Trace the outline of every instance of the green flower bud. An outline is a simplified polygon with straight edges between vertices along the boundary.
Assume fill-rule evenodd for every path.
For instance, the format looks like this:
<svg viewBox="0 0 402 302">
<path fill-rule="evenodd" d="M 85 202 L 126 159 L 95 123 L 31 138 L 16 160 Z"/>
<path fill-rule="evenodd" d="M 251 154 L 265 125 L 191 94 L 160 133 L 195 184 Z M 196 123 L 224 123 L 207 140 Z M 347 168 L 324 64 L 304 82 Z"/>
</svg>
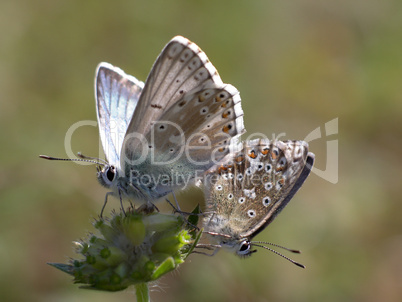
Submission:
<svg viewBox="0 0 402 302">
<path fill-rule="evenodd" d="M 180 239 L 180 235 L 176 235 L 174 236 L 164 237 L 158 240 L 152 247 L 152 251 L 156 253 L 165 253 L 173 255 L 174 254 L 179 251 L 183 244 Z"/>
<path fill-rule="evenodd" d="M 140 215 L 131 215 L 133 216 L 128 216 L 123 218 L 121 222 L 122 228 L 125 235 L 131 242 L 134 245 L 139 245 L 144 241 L 146 234 L 146 228 L 144 224 Z"/>
<path fill-rule="evenodd" d="M 99 230 L 103 236 L 104 236 L 105 240 L 109 241 L 113 240 L 114 237 L 115 239 L 115 229 L 108 225 L 106 223 L 104 220 L 99 220 L 95 222 L 95 228 Z"/>
<path fill-rule="evenodd" d="M 183 222 L 180 216 L 177 216 L 164 214 L 155 213 L 155 214 L 146 216 L 142 219 L 148 231 L 163 232 L 169 230 L 176 229 L 180 228 Z"/>
</svg>

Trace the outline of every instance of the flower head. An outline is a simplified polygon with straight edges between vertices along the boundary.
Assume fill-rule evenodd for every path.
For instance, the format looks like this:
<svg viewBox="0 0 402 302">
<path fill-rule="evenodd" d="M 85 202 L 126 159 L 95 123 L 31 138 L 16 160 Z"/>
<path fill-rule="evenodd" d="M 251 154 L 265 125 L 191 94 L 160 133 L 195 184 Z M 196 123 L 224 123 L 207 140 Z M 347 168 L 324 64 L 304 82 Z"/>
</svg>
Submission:
<svg viewBox="0 0 402 302">
<path fill-rule="evenodd" d="M 115 291 L 123 290 L 129 286 L 148 282 L 156 280 L 165 274 L 171 271 L 184 261 L 193 250 L 200 238 L 202 233 L 190 228 L 196 216 L 190 216 L 192 223 L 187 223 L 181 215 L 163 214 L 155 212 L 149 213 L 139 210 L 131 209 L 125 213 L 113 214 L 110 220 L 100 218 L 94 222 L 94 226 L 98 231 L 98 235 L 90 235 L 87 240 L 75 242 L 77 253 L 81 255 L 80 259 L 72 259 L 69 264 L 51 263 L 49 264 L 73 276 L 75 283 L 85 284 L 81 288 Z"/>
</svg>

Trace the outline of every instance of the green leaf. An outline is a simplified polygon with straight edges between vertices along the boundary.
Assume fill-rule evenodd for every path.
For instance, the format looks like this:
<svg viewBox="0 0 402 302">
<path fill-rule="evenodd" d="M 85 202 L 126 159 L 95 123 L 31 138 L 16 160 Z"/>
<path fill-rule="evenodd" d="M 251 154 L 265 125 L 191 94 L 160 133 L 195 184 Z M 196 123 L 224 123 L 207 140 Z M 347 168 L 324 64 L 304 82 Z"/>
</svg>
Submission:
<svg viewBox="0 0 402 302">
<path fill-rule="evenodd" d="M 47 263 L 47 264 L 52 266 L 64 272 L 74 276 L 74 267 L 72 265 L 57 263 Z"/>
<path fill-rule="evenodd" d="M 196 214 L 194 215 L 190 215 L 188 218 L 188 222 L 195 226 L 197 226 L 199 219 L 199 215 L 197 215 L 201 213 L 201 211 L 199 203 L 191 213 Z"/>
<path fill-rule="evenodd" d="M 185 260 L 193 251 L 200 240 L 202 235 L 203 229 L 201 229 L 196 235 L 196 236 L 192 245 L 191 245 L 186 253 L 183 253 L 183 260 Z"/>
<path fill-rule="evenodd" d="M 168 257 L 164 262 L 160 264 L 158 268 L 154 271 L 150 278 L 151 280 L 155 280 L 159 278 L 163 275 L 175 269 L 176 265 L 173 258 L 172 257 Z"/>
</svg>

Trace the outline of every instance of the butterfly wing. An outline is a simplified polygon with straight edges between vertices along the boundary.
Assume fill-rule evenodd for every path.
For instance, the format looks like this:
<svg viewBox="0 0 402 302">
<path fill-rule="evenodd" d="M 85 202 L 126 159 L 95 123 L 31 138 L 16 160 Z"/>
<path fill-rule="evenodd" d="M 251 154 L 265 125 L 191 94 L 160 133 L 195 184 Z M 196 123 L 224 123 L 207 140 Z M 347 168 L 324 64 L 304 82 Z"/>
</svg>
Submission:
<svg viewBox="0 0 402 302">
<path fill-rule="evenodd" d="M 278 202 L 276 203 L 278 204 L 274 213 L 272 216 L 269 216 L 265 223 L 267 225 L 272 221 L 287 204 L 301 187 L 309 175 L 314 164 L 315 159 L 315 155 L 311 152 L 308 152 L 306 161 L 303 169 L 300 174 L 297 178 L 296 181 L 293 181 L 294 185 L 292 187 L 290 183 L 291 189 L 287 191 L 286 196 Z M 257 232 L 253 235 L 255 236 L 258 232 Z M 264 227 L 259 228 L 262 230 L 263 228 Z"/>
<path fill-rule="evenodd" d="M 229 159 L 227 164 L 221 166 L 214 170 L 216 181 L 212 181 L 207 189 L 209 210 L 215 211 L 222 221 L 226 221 L 232 232 L 243 238 L 252 238 L 267 226 L 287 204 L 301 186 L 309 174 L 314 161 L 314 154 L 308 152 L 308 144 L 301 141 L 284 141 L 254 140 L 244 143 L 243 150 L 235 154 L 228 154 Z"/>
<path fill-rule="evenodd" d="M 120 154 L 125 134 L 138 102 L 144 83 L 139 81 L 135 78 L 126 74 L 120 69 L 102 61 L 97 67 L 95 81 L 95 93 L 97 113 L 100 135 L 104 152 L 109 163 L 115 166 L 120 166 Z"/>
<path fill-rule="evenodd" d="M 195 44 L 182 37 L 175 37 L 165 47 L 156 61 L 147 79 L 136 110 L 127 131 L 121 157 L 121 165 L 128 176 L 134 168 L 138 174 L 144 173 L 156 183 L 158 179 L 167 175 L 177 174 L 184 178 L 188 184 L 188 179 L 194 179 L 197 168 L 202 173 L 228 153 L 228 148 L 231 138 L 235 137 L 244 132 L 243 115 L 238 91 L 231 85 L 223 84 L 216 70 L 207 57 Z M 153 189 L 152 198 L 157 198 L 172 190 L 171 186 L 184 187 L 184 183 L 173 185 L 173 177 L 169 176 L 162 186 L 166 188 L 154 188 L 151 182 L 144 191 Z"/>
<path fill-rule="evenodd" d="M 211 83 L 221 85 L 222 81 L 219 76 L 216 69 L 209 61 L 207 57 L 196 44 L 181 36 L 175 36 L 164 48 L 154 64 L 148 77 L 139 102 L 138 107 L 130 124 L 127 130 L 128 133 L 135 132 L 145 134 L 149 131 L 152 121 L 159 120 L 160 116 L 171 106 L 174 104 L 187 92 Z"/>
<path fill-rule="evenodd" d="M 232 86 L 228 84 L 220 87 L 207 88 L 188 93 L 165 113 L 161 117 L 161 119 L 153 124 L 150 132 L 146 137 L 151 144 L 156 153 L 155 158 L 162 162 L 169 162 L 174 159 L 178 160 L 179 164 L 191 171 L 198 169 L 204 171 L 208 169 L 213 165 L 221 161 L 224 156 L 229 152 L 228 146 L 231 140 L 244 132 L 243 119 L 243 113 L 240 102 L 240 97 L 238 91 Z"/>
</svg>

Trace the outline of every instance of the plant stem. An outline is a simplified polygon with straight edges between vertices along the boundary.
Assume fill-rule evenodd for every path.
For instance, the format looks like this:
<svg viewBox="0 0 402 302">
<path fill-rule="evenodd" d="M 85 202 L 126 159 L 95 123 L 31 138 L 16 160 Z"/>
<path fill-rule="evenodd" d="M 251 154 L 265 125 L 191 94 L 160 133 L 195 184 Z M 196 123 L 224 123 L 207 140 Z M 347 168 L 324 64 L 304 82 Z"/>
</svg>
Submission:
<svg viewBox="0 0 402 302">
<path fill-rule="evenodd" d="M 136 285 L 135 286 L 137 302 L 150 302 L 149 291 L 148 284 L 146 283 L 140 283 Z"/>
</svg>

